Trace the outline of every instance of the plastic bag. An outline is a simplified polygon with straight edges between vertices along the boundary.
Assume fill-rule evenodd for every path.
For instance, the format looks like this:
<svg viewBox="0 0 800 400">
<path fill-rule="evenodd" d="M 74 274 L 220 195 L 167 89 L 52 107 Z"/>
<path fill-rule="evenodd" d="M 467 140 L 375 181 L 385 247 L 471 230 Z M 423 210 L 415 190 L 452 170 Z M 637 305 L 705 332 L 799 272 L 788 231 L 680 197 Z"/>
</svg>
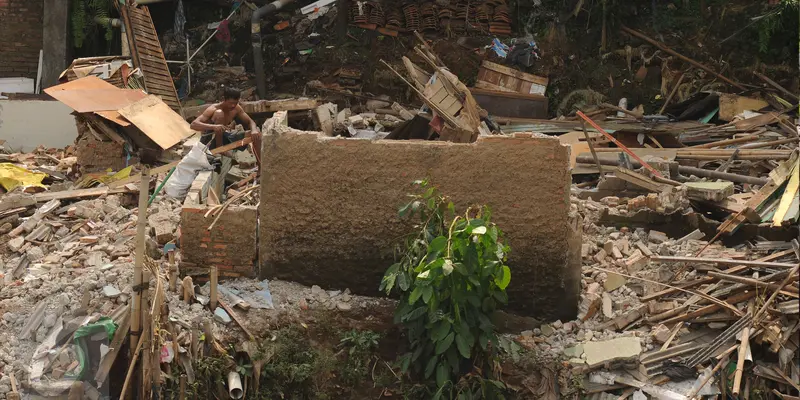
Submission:
<svg viewBox="0 0 800 400">
<path fill-rule="evenodd" d="M 174 172 L 165 186 L 165 191 L 167 195 L 174 198 L 183 199 L 187 194 L 192 183 L 200 171 L 213 169 L 206 156 L 206 146 L 198 141 L 191 150 L 180 162 L 176 167 Z"/>
</svg>

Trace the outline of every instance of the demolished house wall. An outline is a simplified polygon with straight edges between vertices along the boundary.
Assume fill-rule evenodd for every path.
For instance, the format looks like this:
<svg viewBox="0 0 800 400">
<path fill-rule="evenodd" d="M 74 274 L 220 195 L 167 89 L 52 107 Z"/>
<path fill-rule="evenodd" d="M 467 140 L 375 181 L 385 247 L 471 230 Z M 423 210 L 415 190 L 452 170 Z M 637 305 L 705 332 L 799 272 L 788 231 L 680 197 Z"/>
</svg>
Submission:
<svg viewBox="0 0 800 400">
<path fill-rule="evenodd" d="M 253 206 L 237 205 L 224 208 L 214 224 L 216 216 L 206 217 L 207 212 L 213 207 L 206 204 L 206 196 L 212 180 L 212 174 L 208 172 L 201 172 L 193 183 L 181 209 L 181 237 L 180 241 L 182 253 L 181 272 L 187 275 L 207 275 L 208 267 L 216 266 L 221 277 L 236 277 L 241 276 L 252 277 L 256 275 L 254 266 L 257 252 L 256 242 L 257 208 Z M 214 222 L 213 229 L 207 229 Z"/>
<path fill-rule="evenodd" d="M 510 308 L 523 314 L 549 319 L 571 319 L 575 316 L 580 288 L 580 231 L 570 217 L 569 186 L 569 149 L 553 138 L 519 134 L 512 137 L 482 137 L 474 144 L 456 144 L 426 141 L 373 141 L 323 137 L 322 133 L 297 131 L 280 124 L 269 128 L 274 119 L 266 124 L 262 158 L 259 246 L 262 277 L 274 277 L 332 288 L 346 288 L 366 294 L 375 294 L 383 272 L 392 263 L 394 246 L 412 228 L 399 219 L 397 209 L 413 189 L 411 181 L 427 177 L 461 209 L 474 204 L 487 204 L 493 210 L 493 219 L 506 234 L 505 239 L 512 249 L 508 260 L 514 274 L 509 288 Z"/>
</svg>

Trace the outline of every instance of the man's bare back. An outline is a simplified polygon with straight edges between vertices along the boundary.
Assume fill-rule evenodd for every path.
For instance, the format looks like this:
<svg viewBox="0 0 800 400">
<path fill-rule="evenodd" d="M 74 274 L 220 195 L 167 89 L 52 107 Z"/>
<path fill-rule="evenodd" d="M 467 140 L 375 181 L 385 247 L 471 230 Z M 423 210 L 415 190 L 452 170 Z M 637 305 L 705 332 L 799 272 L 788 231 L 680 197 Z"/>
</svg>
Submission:
<svg viewBox="0 0 800 400">
<path fill-rule="evenodd" d="M 201 136 L 201 140 L 204 144 L 208 144 L 210 148 L 214 148 L 222 146 L 244 138 L 227 132 L 233 128 L 237 119 L 249 130 L 250 135 L 254 148 L 255 155 L 260 164 L 260 158 L 261 134 L 256 123 L 244 110 L 239 104 L 240 92 L 234 89 L 228 88 L 223 92 L 223 101 L 209 106 L 206 110 L 191 123 L 191 128 L 204 133 Z"/>
</svg>

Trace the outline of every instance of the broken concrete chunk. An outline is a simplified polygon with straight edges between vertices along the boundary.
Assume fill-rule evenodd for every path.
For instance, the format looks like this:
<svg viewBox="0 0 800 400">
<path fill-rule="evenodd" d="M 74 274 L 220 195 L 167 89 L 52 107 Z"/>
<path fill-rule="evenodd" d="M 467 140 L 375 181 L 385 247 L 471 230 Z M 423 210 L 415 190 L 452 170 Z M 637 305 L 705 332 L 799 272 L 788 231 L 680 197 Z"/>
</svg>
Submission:
<svg viewBox="0 0 800 400">
<path fill-rule="evenodd" d="M 584 352 L 583 345 L 579 344 L 574 346 L 570 347 L 564 349 L 564 353 L 567 357 L 571 358 L 580 359 Z M 581 362 L 583 362 L 582 359 Z"/>
<path fill-rule="evenodd" d="M 613 305 L 612 300 L 607 292 L 604 292 L 602 298 L 602 307 L 603 313 L 606 318 L 612 318 L 613 316 Z"/>
<path fill-rule="evenodd" d="M 669 328 L 662 324 L 660 324 L 653 329 L 652 334 L 653 338 L 659 343 L 664 343 L 668 340 L 671 333 Z"/>
<path fill-rule="evenodd" d="M 219 307 L 217 307 L 214 312 L 214 320 L 221 323 L 225 325 L 229 324 L 231 322 L 231 318 L 228 314 L 223 308 Z"/>
<path fill-rule="evenodd" d="M 665 233 L 655 230 L 650 230 L 648 236 L 648 240 L 653 243 L 657 243 L 658 244 L 663 243 L 669 240 L 669 238 Z"/>
<path fill-rule="evenodd" d="M 595 254 L 594 259 L 599 263 L 604 263 L 608 253 L 603 249 L 601 249 Z"/>
<path fill-rule="evenodd" d="M 546 325 L 542 325 L 540 328 L 542 335 L 547 336 L 551 336 L 555 331 L 555 330 L 551 325 L 545 324 Z"/>
<path fill-rule="evenodd" d="M 709 201 L 714 202 L 719 202 L 734 194 L 734 186 L 733 182 L 725 181 L 718 182 L 687 182 L 683 185 L 687 188 L 687 195 L 692 199 Z"/>
<path fill-rule="evenodd" d="M 23 237 L 19 236 L 7 242 L 8 248 L 15 252 L 19 252 L 22 246 L 24 245 L 25 241 Z"/>
<path fill-rule="evenodd" d="M 604 341 L 588 342 L 583 344 L 586 361 L 590 368 L 601 366 L 607 363 L 617 362 L 632 361 L 636 360 L 642 351 L 640 340 L 636 337 L 622 337 Z"/>
<path fill-rule="evenodd" d="M 119 297 L 122 293 L 120 290 L 115 287 L 110 285 L 107 285 L 103 287 L 103 293 L 106 297 L 110 298 L 114 298 Z"/>
<path fill-rule="evenodd" d="M 604 283 L 604 287 L 607 292 L 610 292 L 615 290 L 622 286 L 626 284 L 626 279 L 622 276 L 618 274 L 611 272 L 613 273 L 609 273 Z"/>
<path fill-rule="evenodd" d="M 676 241 L 676 244 L 680 244 L 685 242 L 689 240 L 699 240 L 704 238 L 705 234 L 701 231 L 699 229 L 695 229 L 694 231 L 682 237 Z"/>
<path fill-rule="evenodd" d="M 360 115 L 355 115 L 348 118 L 348 122 L 355 128 L 359 129 L 363 129 L 367 127 L 367 125 L 365 119 Z"/>
<path fill-rule="evenodd" d="M 174 234 L 177 229 L 178 224 L 173 219 L 172 213 L 164 212 L 159 212 L 148 217 L 148 225 L 153 229 L 156 241 L 159 245 L 163 245 L 173 240 L 174 240 Z"/>
<path fill-rule="evenodd" d="M 37 246 L 33 246 L 35 247 L 30 247 L 26 252 L 26 254 L 31 263 L 35 263 L 41 260 L 45 257 L 44 254 L 43 250 L 39 247 Z"/>
</svg>

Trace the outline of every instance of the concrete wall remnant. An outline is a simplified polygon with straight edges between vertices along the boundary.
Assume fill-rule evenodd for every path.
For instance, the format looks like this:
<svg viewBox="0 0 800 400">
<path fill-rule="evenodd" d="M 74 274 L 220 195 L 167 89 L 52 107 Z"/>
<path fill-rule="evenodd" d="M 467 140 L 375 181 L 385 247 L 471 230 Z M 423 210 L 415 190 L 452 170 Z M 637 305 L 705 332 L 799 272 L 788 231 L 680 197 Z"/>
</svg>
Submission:
<svg viewBox="0 0 800 400">
<path fill-rule="evenodd" d="M 78 134 L 74 118 L 71 114 L 73 110 L 58 101 L 32 100 L 0 100 L 0 138 L 6 141 L 5 146 L 17 151 L 31 151 L 41 145 L 54 148 L 63 148 L 73 143 Z"/>
<path fill-rule="evenodd" d="M 505 239 L 512 249 L 509 260 L 513 278 L 509 288 L 510 310 L 538 318 L 570 320 L 576 316 L 580 290 L 580 228 L 576 218 L 570 217 L 569 185 L 571 181 L 569 167 L 569 148 L 560 144 L 556 138 L 519 134 L 512 137 L 481 137 L 476 143 L 463 144 L 429 141 L 375 141 L 324 137 L 323 133 L 298 131 L 286 126 L 285 112 L 265 122 L 262 162 L 259 219 L 259 258 L 262 277 L 276 278 L 340 289 L 349 288 L 355 293 L 376 294 L 382 274 L 393 261 L 393 248 L 410 229 L 408 223 L 399 219 L 397 209 L 405 200 L 414 180 L 427 177 L 461 209 L 472 204 L 487 204 L 492 208 L 494 221 L 505 233 Z"/>
</svg>

